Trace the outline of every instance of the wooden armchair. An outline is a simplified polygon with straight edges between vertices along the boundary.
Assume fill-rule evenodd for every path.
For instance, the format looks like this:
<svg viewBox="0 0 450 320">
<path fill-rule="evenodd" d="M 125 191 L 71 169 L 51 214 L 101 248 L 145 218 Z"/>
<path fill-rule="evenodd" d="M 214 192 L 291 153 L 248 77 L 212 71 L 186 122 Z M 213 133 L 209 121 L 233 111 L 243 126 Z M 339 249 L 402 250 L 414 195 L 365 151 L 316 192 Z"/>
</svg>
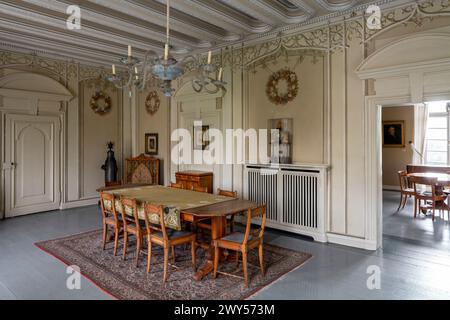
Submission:
<svg viewBox="0 0 450 320">
<path fill-rule="evenodd" d="M 414 219 L 417 215 L 417 210 L 423 208 L 428 211 L 429 207 L 428 202 L 431 203 L 432 216 L 432 220 L 435 221 L 435 210 L 437 206 L 442 212 L 442 210 L 444 203 L 448 196 L 438 191 L 437 184 L 438 180 L 437 178 L 423 177 L 415 177 L 413 176 L 409 178 L 413 185 L 415 201 L 414 210 Z M 419 186 L 424 186 L 431 191 L 426 190 L 424 192 Z M 424 206 L 420 206 L 422 201 L 424 201 Z M 450 215 L 450 209 L 449 212 Z"/>
<path fill-rule="evenodd" d="M 245 233 L 237 232 L 232 233 L 220 239 L 212 241 L 215 249 L 214 264 L 214 272 L 213 277 L 216 278 L 218 271 L 218 266 L 220 253 L 219 252 L 220 248 L 236 251 L 236 260 L 238 263 L 239 256 L 239 252 L 242 254 L 243 268 L 245 282 L 245 286 L 248 287 L 247 255 L 249 250 L 256 248 L 258 248 L 259 258 L 261 273 L 264 276 L 263 240 L 266 218 L 266 206 L 264 205 L 253 209 L 249 209 L 247 213 L 247 221 Z M 259 218 L 262 220 L 260 226 L 257 230 L 252 230 L 252 219 Z"/>
<path fill-rule="evenodd" d="M 397 210 L 398 212 L 402 207 L 402 209 L 405 207 L 407 200 L 408 197 L 414 196 L 414 189 L 409 187 L 407 172 L 403 170 L 402 171 L 398 171 L 399 182 L 400 190 L 400 202 L 398 207 Z"/>
</svg>

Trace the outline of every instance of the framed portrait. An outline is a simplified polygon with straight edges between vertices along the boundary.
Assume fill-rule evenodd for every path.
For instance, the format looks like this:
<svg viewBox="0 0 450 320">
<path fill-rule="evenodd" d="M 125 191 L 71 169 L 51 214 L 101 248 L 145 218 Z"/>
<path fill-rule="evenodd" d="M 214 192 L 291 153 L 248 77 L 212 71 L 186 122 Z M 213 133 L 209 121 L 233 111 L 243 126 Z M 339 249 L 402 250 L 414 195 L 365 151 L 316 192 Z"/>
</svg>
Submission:
<svg viewBox="0 0 450 320">
<path fill-rule="evenodd" d="M 193 129 L 193 149 L 196 150 L 203 150 L 207 149 L 208 146 L 210 141 L 209 138 L 208 129 L 209 131 L 209 125 L 203 125 L 201 126 L 194 126 Z"/>
<path fill-rule="evenodd" d="M 404 125 L 404 121 L 400 120 L 398 121 L 383 121 L 383 147 L 404 148 L 405 146 Z"/>
<path fill-rule="evenodd" d="M 151 155 L 157 155 L 158 153 L 158 134 L 156 133 L 149 133 L 145 134 L 145 153 Z"/>
</svg>

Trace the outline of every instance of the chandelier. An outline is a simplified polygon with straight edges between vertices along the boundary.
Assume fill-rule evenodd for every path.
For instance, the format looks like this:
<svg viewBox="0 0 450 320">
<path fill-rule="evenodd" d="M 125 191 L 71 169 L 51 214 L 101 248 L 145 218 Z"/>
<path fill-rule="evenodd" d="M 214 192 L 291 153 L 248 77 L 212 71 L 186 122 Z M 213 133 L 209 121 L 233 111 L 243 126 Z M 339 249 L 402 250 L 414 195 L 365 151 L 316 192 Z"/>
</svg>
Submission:
<svg viewBox="0 0 450 320">
<path fill-rule="evenodd" d="M 195 72 L 192 81 L 192 87 L 195 92 L 199 93 L 203 91 L 212 94 L 218 93 L 220 90 L 224 94 L 226 91 L 225 86 L 227 83 L 223 81 L 223 68 L 219 67 L 212 63 L 212 53 L 210 50 L 205 63 L 201 55 L 195 56 L 191 55 L 184 57 L 181 61 L 177 61 L 170 53 L 170 0 L 167 0 L 166 25 L 166 39 L 163 56 L 159 56 L 156 52 L 150 50 L 146 52 L 143 61 L 132 55 L 132 47 L 128 45 L 128 55 L 119 59 L 120 64 L 124 67 L 125 71 L 120 73 L 116 72 L 116 65 L 112 65 L 112 73 L 106 78 L 117 87 L 121 89 L 134 86 L 141 91 L 145 89 L 148 82 L 153 82 L 160 87 L 161 92 L 166 96 L 170 97 L 173 94 L 172 81 L 178 78 L 185 73 L 185 68 L 187 64 L 192 64 L 192 68 Z"/>
</svg>

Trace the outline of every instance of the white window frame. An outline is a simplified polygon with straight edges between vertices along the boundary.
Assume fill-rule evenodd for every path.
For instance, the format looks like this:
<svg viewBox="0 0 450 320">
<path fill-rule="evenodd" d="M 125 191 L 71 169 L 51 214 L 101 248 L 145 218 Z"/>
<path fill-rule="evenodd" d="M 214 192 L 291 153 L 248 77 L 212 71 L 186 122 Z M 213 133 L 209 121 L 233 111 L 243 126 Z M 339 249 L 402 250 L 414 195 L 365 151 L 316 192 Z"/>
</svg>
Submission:
<svg viewBox="0 0 450 320">
<path fill-rule="evenodd" d="M 426 138 L 425 141 L 426 142 L 425 149 L 425 164 L 428 165 L 450 165 L 450 102 L 447 102 L 446 109 L 448 110 L 445 112 L 439 112 L 429 113 L 429 118 L 436 117 L 445 117 L 447 121 L 447 163 L 445 164 L 432 162 L 428 162 L 428 152 L 427 147 L 429 139 L 430 140 L 435 140 L 440 141 L 442 140 L 434 139 L 430 139 Z M 437 152 L 435 151 L 430 151 L 433 152 Z M 428 127 L 427 130 L 428 131 Z"/>
</svg>

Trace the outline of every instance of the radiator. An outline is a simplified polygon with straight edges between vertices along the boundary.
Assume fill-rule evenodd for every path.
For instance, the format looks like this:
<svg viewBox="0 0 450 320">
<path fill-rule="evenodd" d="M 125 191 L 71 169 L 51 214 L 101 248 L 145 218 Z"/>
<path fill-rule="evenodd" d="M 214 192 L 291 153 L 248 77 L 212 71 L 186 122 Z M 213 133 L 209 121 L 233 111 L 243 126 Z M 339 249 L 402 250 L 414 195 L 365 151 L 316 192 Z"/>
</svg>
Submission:
<svg viewBox="0 0 450 320">
<path fill-rule="evenodd" d="M 245 195 L 247 199 L 257 202 L 259 204 L 266 204 L 267 208 L 267 226 L 313 237 L 315 240 L 325 242 L 326 240 L 325 225 L 326 217 L 326 190 L 326 171 L 322 168 L 282 168 L 260 167 L 252 165 L 247 165 L 245 172 Z"/>
</svg>

